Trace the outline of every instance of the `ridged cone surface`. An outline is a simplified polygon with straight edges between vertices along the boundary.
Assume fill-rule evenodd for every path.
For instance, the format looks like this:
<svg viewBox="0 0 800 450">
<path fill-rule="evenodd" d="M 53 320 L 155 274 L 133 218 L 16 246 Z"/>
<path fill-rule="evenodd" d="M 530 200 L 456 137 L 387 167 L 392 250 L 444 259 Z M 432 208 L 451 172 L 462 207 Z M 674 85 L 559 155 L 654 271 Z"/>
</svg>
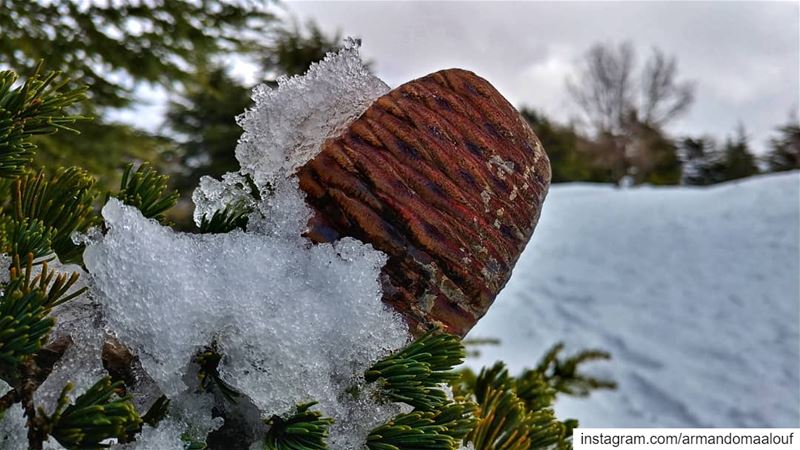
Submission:
<svg viewBox="0 0 800 450">
<path fill-rule="evenodd" d="M 532 234 L 550 183 L 550 164 L 543 148 L 524 119 L 493 86 L 470 71 L 450 68 L 407 83 L 379 98 L 339 136 L 326 141 L 320 154 L 299 169 L 300 185 L 315 213 L 309 223 L 309 237 L 316 242 L 330 242 L 347 235 L 369 243 L 390 256 L 381 274 L 385 302 L 403 315 L 416 335 L 435 324 L 462 336 L 484 315 L 509 278 L 516 262 Z"/>
</svg>

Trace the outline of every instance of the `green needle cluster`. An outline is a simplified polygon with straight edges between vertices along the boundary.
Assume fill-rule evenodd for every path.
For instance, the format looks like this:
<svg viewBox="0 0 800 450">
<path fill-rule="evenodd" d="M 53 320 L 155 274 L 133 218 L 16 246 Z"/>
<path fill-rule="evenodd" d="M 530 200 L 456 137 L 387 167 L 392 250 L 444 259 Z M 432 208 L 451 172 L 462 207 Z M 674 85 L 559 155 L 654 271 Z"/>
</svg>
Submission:
<svg viewBox="0 0 800 450">
<path fill-rule="evenodd" d="M 440 411 L 433 412 L 427 411 L 416 411 L 401 415 L 388 423 L 377 428 L 370 433 L 367 440 L 367 447 L 371 450 L 401 450 L 408 449 L 431 450 L 456 450 L 460 448 L 463 438 L 475 427 L 475 419 L 472 415 L 472 405 L 461 403 L 452 403 Z"/>
<path fill-rule="evenodd" d="M 24 174 L 33 158 L 37 146 L 29 139 L 35 135 L 51 134 L 60 129 L 72 130 L 67 126 L 86 117 L 65 115 L 63 109 L 86 98 L 86 88 L 70 90 L 63 89 L 70 79 L 62 78 L 59 83 L 54 82 L 61 75 L 55 71 L 42 76 L 37 68 L 20 87 L 13 87 L 19 77 L 12 71 L 0 71 L 0 178 L 13 178 Z"/>
<path fill-rule="evenodd" d="M 180 194 L 176 191 L 168 192 L 168 176 L 161 175 L 147 163 L 142 163 L 135 171 L 132 164 L 128 165 L 123 173 L 120 190 L 116 197 L 126 204 L 135 207 L 140 210 L 143 216 L 155 219 L 163 223 L 165 219 L 164 212 L 176 204 Z"/>
<path fill-rule="evenodd" d="M 72 403 L 68 405 L 68 393 L 74 388 L 70 382 L 62 390 L 55 412 L 48 419 L 50 435 L 66 448 L 95 449 L 109 447 L 105 441 L 111 438 L 124 442 L 141 429 L 142 421 L 129 396 L 118 398 L 115 392 L 123 386 L 121 382 L 112 383 L 110 377 L 103 377 Z M 40 410 L 40 414 L 44 415 L 44 411 Z"/>
<path fill-rule="evenodd" d="M 456 336 L 432 330 L 419 338 L 401 351 L 380 361 L 365 373 L 365 379 L 369 382 L 381 381 L 389 398 L 393 401 L 406 403 L 418 410 L 431 411 L 439 409 L 448 403 L 449 399 L 439 385 L 451 382 L 458 378 L 458 374 L 452 372 L 452 368 L 462 363 L 465 357 L 465 350 Z"/>
<path fill-rule="evenodd" d="M 43 263 L 38 275 L 32 277 L 33 267 L 33 255 L 29 253 L 27 264 L 21 275 L 16 267 L 11 269 L 11 281 L 6 284 L 0 297 L 0 377 L 13 382 L 18 378 L 17 367 L 36 353 L 45 342 L 56 321 L 48 315 L 52 308 L 81 294 L 83 290 L 69 292 L 78 278 L 77 274 L 58 274 L 48 268 L 47 263 Z M 19 260 L 14 264 L 19 268 Z"/>
<path fill-rule="evenodd" d="M 46 226 L 42 220 L 24 218 L 20 220 L 14 219 L 8 216 L 1 216 L 4 223 L 0 223 L 0 243 L 1 241 L 0 250 L 9 255 L 26 255 L 31 252 L 35 260 L 52 254 L 51 243 L 55 230 L 51 227 Z"/>
<path fill-rule="evenodd" d="M 55 323 L 54 319 L 48 316 L 51 306 L 47 294 L 39 290 L 25 290 L 23 280 L 18 278 L 7 285 L 0 300 L 0 377 L 12 382 L 16 377 L 16 368 L 41 348 Z"/>
<path fill-rule="evenodd" d="M 265 441 L 264 450 L 322 450 L 327 448 L 328 428 L 334 421 L 330 418 L 322 417 L 321 412 L 309 409 L 318 403 L 314 402 L 298 405 L 296 413 L 287 419 L 275 416 L 266 421 L 270 428 Z"/>
<path fill-rule="evenodd" d="M 216 210 L 210 218 L 206 215 L 203 216 L 199 227 L 201 233 L 226 233 L 238 229 L 244 229 L 248 222 L 248 216 L 250 209 L 240 204 L 229 205 L 222 209 Z"/>
<path fill-rule="evenodd" d="M 49 181 L 42 171 L 36 175 L 29 174 L 16 180 L 13 201 L 15 217 L 19 220 L 25 219 L 41 221 L 45 227 L 52 227 L 55 231 L 51 236 L 52 249 L 63 263 L 81 262 L 83 247 L 74 243 L 72 239 L 73 232 L 84 232 L 97 223 L 98 219 L 93 207 L 94 193 L 94 179 L 83 169 L 73 167 L 58 170 Z"/>
</svg>

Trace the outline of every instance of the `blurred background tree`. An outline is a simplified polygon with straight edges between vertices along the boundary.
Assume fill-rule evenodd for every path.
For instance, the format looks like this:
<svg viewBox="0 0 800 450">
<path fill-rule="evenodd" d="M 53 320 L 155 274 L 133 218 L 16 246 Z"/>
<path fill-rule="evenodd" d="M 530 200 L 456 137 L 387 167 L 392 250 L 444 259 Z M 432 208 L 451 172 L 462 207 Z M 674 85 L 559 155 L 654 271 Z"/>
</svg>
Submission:
<svg viewBox="0 0 800 450">
<path fill-rule="evenodd" d="M 749 140 L 745 130 L 744 125 L 740 124 L 737 128 L 736 133 L 734 137 L 728 137 L 723 148 L 723 154 L 722 181 L 726 181 L 748 177 L 759 173 L 756 159 L 751 150 L 749 144 Z"/>
<path fill-rule="evenodd" d="M 243 84 L 229 75 L 225 68 L 217 66 L 206 68 L 198 68 L 191 83 L 170 101 L 163 126 L 174 132 L 174 137 L 181 164 L 177 164 L 176 177 L 177 186 L 181 192 L 190 193 L 197 184 L 201 175 L 209 175 L 218 177 L 224 173 L 238 170 L 238 165 L 234 156 L 234 149 L 241 130 L 235 122 L 235 117 L 243 112 L 250 103 L 250 87 Z"/>
<path fill-rule="evenodd" d="M 71 74 L 73 85 L 89 85 L 88 100 L 82 106 L 117 107 L 128 106 L 134 100 L 131 82 L 150 82 L 168 87 L 191 80 L 193 68 L 224 52 L 247 53 L 264 49 L 263 36 L 271 29 L 275 19 L 266 9 L 267 1 L 239 0 L 216 1 L 204 0 L 93 2 L 70 0 L 50 0 L 46 2 L 25 0 L 0 0 L 0 63 L 32 70 L 39 60 L 44 60 L 46 65 Z"/>
<path fill-rule="evenodd" d="M 756 158 L 751 149 L 744 126 L 740 124 L 737 129 L 734 136 L 726 139 L 724 144 L 720 147 L 713 138 L 707 136 L 696 138 L 689 137 L 682 139 L 678 145 L 683 167 L 683 184 L 694 185 L 708 185 L 748 177 L 760 173 Z"/>
<path fill-rule="evenodd" d="M 629 41 L 618 45 L 606 44 L 596 44 L 587 51 L 579 67 L 577 77 L 567 79 L 568 92 L 582 111 L 601 149 L 602 158 L 612 174 L 612 181 L 619 183 L 629 176 L 634 183 L 675 184 L 679 182 L 681 174 L 676 148 L 665 134 L 664 127 L 671 121 L 688 111 L 694 97 L 694 88 L 692 82 L 678 80 L 677 59 L 655 48 L 642 67 L 637 71 L 636 54 L 633 46 Z"/>
<path fill-rule="evenodd" d="M 304 74 L 313 62 L 323 59 L 327 53 L 338 49 L 342 40 L 341 32 L 337 32 L 333 35 L 327 35 L 313 22 L 305 23 L 305 30 L 298 23 L 293 21 L 290 25 L 281 27 L 277 30 L 275 42 L 262 55 L 260 62 L 262 69 L 266 75 L 265 82 L 273 86 L 277 84 L 276 79 L 281 76 L 290 76 Z"/>
<path fill-rule="evenodd" d="M 528 108 L 523 108 L 520 113 L 529 123 L 544 147 L 551 162 L 552 182 L 556 183 L 574 181 L 597 182 L 609 182 L 612 178 L 611 170 L 603 164 L 595 142 L 578 132 L 573 125 L 561 125 L 550 120 L 541 112 Z"/>
<path fill-rule="evenodd" d="M 67 86 L 89 85 L 88 100 L 80 105 L 81 113 L 98 116 L 99 120 L 79 124 L 78 128 L 85 136 L 73 139 L 41 139 L 38 164 L 56 167 L 67 162 L 88 168 L 107 186 L 117 185 L 122 166 L 133 160 L 163 162 L 164 156 L 170 156 L 168 139 L 135 129 L 131 126 L 109 121 L 105 113 L 111 108 L 124 108 L 136 101 L 134 89 L 142 83 L 161 86 L 170 91 L 182 86 L 189 91 L 196 80 L 197 67 L 206 67 L 218 56 L 231 53 L 246 54 L 261 52 L 266 48 L 264 36 L 274 27 L 275 18 L 267 10 L 267 0 L 192 1 L 188 0 L 100 2 L 69 0 L 34 1 L 30 0 L 0 0 L 0 66 L 17 68 L 21 74 L 30 73 L 39 61 L 43 60 L 48 68 L 70 74 L 72 79 Z"/>
<path fill-rule="evenodd" d="M 683 170 L 682 183 L 689 185 L 708 185 L 722 181 L 722 168 L 725 162 L 716 147 L 716 144 L 712 137 L 697 137 L 699 138 L 686 137 L 681 140 L 679 144 L 679 149 L 683 166 Z"/>
<path fill-rule="evenodd" d="M 772 172 L 776 172 L 800 169 L 800 121 L 796 119 L 790 119 L 789 122 L 778 129 L 778 136 L 771 139 L 769 146 L 770 148 L 765 158 L 767 169 Z"/>
</svg>

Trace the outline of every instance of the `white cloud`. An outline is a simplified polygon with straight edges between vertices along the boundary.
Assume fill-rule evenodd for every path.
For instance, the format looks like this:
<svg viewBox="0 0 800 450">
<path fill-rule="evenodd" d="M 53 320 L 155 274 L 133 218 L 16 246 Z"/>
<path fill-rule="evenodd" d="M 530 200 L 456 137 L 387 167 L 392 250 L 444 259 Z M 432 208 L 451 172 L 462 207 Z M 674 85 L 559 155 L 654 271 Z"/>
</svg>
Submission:
<svg viewBox="0 0 800 450">
<path fill-rule="evenodd" d="M 741 120 L 750 131 L 756 148 L 762 147 L 774 127 L 787 119 L 789 109 L 798 105 L 800 26 L 798 3 L 644 2 L 598 3 L 365 2 L 353 3 L 297 2 L 288 4 L 287 9 L 304 20 L 313 17 L 326 31 L 338 30 L 364 38 L 364 55 L 374 60 L 377 73 L 393 86 L 440 69 L 457 66 L 472 70 L 490 81 L 515 104 L 533 106 L 563 121 L 576 112 L 566 97 L 563 80 L 577 57 L 595 42 L 633 41 L 642 59 L 653 45 L 678 57 L 680 75 L 697 82 L 698 98 L 690 114 L 670 127 L 677 134 L 708 132 L 723 137 Z"/>
<path fill-rule="evenodd" d="M 570 58 L 561 56 L 569 52 L 552 51 L 546 59 L 532 63 L 514 76 L 508 95 L 510 100 L 516 105 L 536 107 L 544 111 L 547 115 L 563 122 L 568 121 L 575 111 L 568 100 L 568 96 L 564 80 L 568 76 L 574 75 L 574 66 Z"/>
</svg>

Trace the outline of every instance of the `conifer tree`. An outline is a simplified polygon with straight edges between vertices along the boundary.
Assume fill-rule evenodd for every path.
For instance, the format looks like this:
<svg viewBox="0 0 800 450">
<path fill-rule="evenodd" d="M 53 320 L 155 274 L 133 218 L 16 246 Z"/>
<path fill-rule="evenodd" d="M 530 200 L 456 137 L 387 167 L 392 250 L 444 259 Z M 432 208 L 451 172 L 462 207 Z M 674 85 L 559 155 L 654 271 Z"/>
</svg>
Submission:
<svg viewBox="0 0 800 450">
<path fill-rule="evenodd" d="M 268 10 L 270 2 L 266 0 L 178 0 L 160 1 L 0 0 L 0 67 L 14 68 L 22 76 L 29 74 L 42 59 L 48 68 L 71 74 L 66 88 L 87 87 L 87 101 L 71 104 L 70 109 L 97 118 L 73 124 L 81 136 L 62 134 L 56 138 L 38 135 L 31 138 L 39 147 L 34 160 L 52 175 L 58 166 L 76 164 L 97 178 L 98 190 L 112 189 L 119 183 L 120 169 L 129 162 L 151 161 L 156 167 L 171 168 L 176 157 L 170 137 L 115 121 L 121 108 L 131 107 L 141 86 L 160 87 L 170 92 L 195 84 L 195 70 L 231 53 L 264 52 L 264 38 L 275 26 L 276 20 Z"/>
<path fill-rule="evenodd" d="M 708 185 L 748 177 L 759 173 L 756 156 L 751 152 L 745 130 L 740 126 L 736 132 L 736 136 L 727 138 L 724 145 L 720 146 L 711 137 L 691 138 L 684 138 L 679 145 L 679 152 L 683 168 L 682 183 L 692 185 Z"/>
<path fill-rule="evenodd" d="M 769 171 L 776 172 L 800 169 L 800 123 L 794 120 L 779 128 L 778 135 L 770 140 L 769 146 L 770 148 L 765 158 L 767 165 Z"/>
<path fill-rule="evenodd" d="M 736 131 L 736 137 L 726 139 L 723 151 L 724 157 L 723 180 L 731 180 L 748 177 L 758 173 L 759 169 L 756 163 L 756 159 L 750 149 L 748 139 L 744 127 L 740 124 Z"/>
</svg>

